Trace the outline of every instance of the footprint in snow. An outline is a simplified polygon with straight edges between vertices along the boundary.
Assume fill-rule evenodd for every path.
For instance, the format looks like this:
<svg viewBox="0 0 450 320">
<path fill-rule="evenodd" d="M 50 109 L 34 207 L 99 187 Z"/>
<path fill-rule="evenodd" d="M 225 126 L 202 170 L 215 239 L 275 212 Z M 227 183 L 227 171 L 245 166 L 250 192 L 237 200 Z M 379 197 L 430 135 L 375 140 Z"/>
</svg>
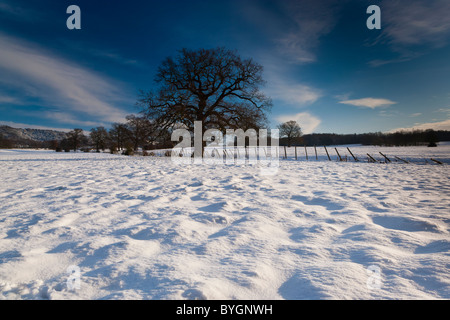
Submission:
<svg viewBox="0 0 450 320">
<path fill-rule="evenodd" d="M 336 203 L 331 200 L 323 198 L 312 198 L 300 195 L 293 195 L 290 199 L 304 203 L 306 205 L 324 206 L 327 210 L 332 211 L 340 210 L 344 208 L 345 207 L 340 204 Z"/>
<path fill-rule="evenodd" d="M 427 221 L 413 219 L 404 217 L 396 216 L 377 216 L 372 218 L 374 223 L 388 229 L 413 232 L 427 231 L 428 232 L 440 232 L 438 226 Z"/>
<path fill-rule="evenodd" d="M 424 246 L 418 247 L 415 251 L 416 254 L 422 254 L 450 252 L 450 242 L 446 240 L 438 240 L 430 243 Z"/>
<path fill-rule="evenodd" d="M 207 300 L 206 296 L 199 290 L 195 289 L 188 289 L 181 295 L 185 298 L 189 300 Z"/>
</svg>

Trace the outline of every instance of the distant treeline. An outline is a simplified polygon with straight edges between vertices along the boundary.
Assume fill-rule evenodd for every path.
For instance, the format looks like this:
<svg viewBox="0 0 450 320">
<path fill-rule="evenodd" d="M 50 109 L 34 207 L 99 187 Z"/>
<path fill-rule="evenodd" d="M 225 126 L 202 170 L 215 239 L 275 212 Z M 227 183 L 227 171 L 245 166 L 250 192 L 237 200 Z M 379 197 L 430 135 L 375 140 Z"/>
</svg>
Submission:
<svg viewBox="0 0 450 320">
<path fill-rule="evenodd" d="M 379 132 L 375 133 L 353 134 L 331 134 L 325 133 L 307 134 L 293 140 L 291 146 L 321 146 L 355 144 L 385 146 L 413 146 L 426 145 L 433 146 L 437 143 L 443 141 L 450 141 L 450 131 L 418 130 L 413 131 L 401 131 L 393 133 L 383 133 Z M 114 149 L 118 148 L 133 149 L 141 145 L 145 149 L 169 148 L 173 146 L 175 142 L 170 142 L 170 135 L 166 135 L 165 139 L 157 142 L 158 143 L 147 146 L 138 140 L 139 136 L 133 135 L 132 127 L 127 127 L 124 125 L 116 124 L 108 133 L 104 128 L 100 132 L 105 133 L 101 141 L 97 139 L 98 128 L 92 130 L 90 137 L 86 137 L 79 132 L 79 142 L 75 143 L 75 147 L 90 147 L 98 149 Z M 26 139 L 6 139 L 0 133 L 0 148 L 37 148 L 60 149 L 67 150 L 73 148 L 74 144 L 73 141 L 78 140 L 77 135 L 68 133 L 68 138 L 60 141 L 55 140 L 49 141 L 38 141 Z M 288 145 L 287 138 L 280 138 L 280 146 Z M 77 129 L 72 132 L 76 133 Z"/>
<path fill-rule="evenodd" d="M 357 144 L 367 145 L 388 146 L 410 146 L 427 145 L 434 146 L 437 142 L 446 141 L 450 141 L 450 131 L 419 130 L 415 130 L 413 131 L 401 131 L 393 133 L 384 133 L 378 132 L 374 133 L 354 134 L 328 134 L 324 133 L 320 134 L 308 134 L 303 136 L 294 144 L 311 146 L 318 145 L 334 145 Z M 281 139 L 279 144 L 283 145 L 284 143 L 283 139 Z"/>
<path fill-rule="evenodd" d="M 54 140 L 55 141 L 39 141 L 28 139 L 12 138 L 5 138 L 0 133 L 0 147 L 1 149 L 24 148 L 41 148 L 52 149 L 56 148 L 54 146 L 58 144 L 58 141 Z"/>
</svg>

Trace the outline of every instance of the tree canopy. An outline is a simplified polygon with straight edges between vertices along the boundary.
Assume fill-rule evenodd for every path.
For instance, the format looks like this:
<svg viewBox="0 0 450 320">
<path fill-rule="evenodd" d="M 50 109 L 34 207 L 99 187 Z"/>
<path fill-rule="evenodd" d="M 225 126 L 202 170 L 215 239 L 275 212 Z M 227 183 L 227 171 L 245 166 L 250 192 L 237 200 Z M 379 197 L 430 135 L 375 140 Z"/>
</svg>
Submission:
<svg viewBox="0 0 450 320">
<path fill-rule="evenodd" d="M 249 128 L 258 129 L 267 123 L 265 112 L 270 110 L 272 104 L 270 99 L 263 94 L 260 88 L 264 83 L 262 76 L 263 67 L 250 59 L 243 59 L 235 52 L 220 47 L 215 49 L 181 50 L 176 58 L 169 57 L 164 60 L 160 66 L 155 80 L 159 86 L 158 90 L 146 92 L 142 91 L 138 102 L 147 118 L 152 119 L 158 127 L 166 129 L 170 128 L 177 124 L 184 124 L 188 129 L 193 130 L 195 121 L 202 121 L 203 131 L 212 128 L 221 130 L 241 128 L 245 130 Z"/>
<path fill-rule="evenodd" d="M 278 128 L 280 131 L 280 136 L 282 137 L 286 137 L 289 148 L 293 142 L 302 136 L 302 132 L 300 127 L 296 121 L 291 120 L 286 122 L 279 125 Z"/>
</svg>

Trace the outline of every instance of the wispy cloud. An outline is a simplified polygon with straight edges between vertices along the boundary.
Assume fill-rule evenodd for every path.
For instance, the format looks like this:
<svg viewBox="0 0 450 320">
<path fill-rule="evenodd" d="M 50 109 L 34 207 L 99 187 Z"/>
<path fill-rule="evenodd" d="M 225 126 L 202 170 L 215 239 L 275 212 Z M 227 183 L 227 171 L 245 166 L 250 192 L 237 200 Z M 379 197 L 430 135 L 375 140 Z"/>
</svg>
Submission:
<svg viewBox="0 0 450 320">
<path fill-rule="evenodd" d="M 22 6 L 15 1 L 11 1 L 1 0 L 0 3 L 0 14 L 12 19 L 27 22 L 31 21 L 36 22 L 36 20 L 41 20 L 43 17 L 42 11 L 33 10 L 25 6 Z"/>
<path fill-rule="evenodd" d="M 300 126 L 304 134 L 308 134 L 313 133 L 316 128 L 321 124 L 321 120 L 317 117 L 307 112 L 303 112 L 299 113 L 290 115 L 282 115 L 277 117 L 276 120 L 280 123 L 282 123 L 290 121 L 296 121 Z"/>
<path fill-rule="evenodd" d="M 271 87 L 268 92 L 272 98 L 280 100 L 289 105 L 296 107 L 303 107 L 311 104 L 317 101 L 322 95 L 320 91 L 309 86 L 302 84 L 292 83 L 288 83 L 281 80 L 272 83 Z"/>
<path fill-rule="evenodd" d="M 43 112 L 40 116 L 57 122 L 59 123 L 63 123 L 72 125 L 77 126 L 95 127 L 100 126 L 105 126 L 105 122 L 93 121 L 85 120 L 81 120 L 77 118 L 73 115 L 68 113 L 58 111 L 56 112 Z"/>
<path fill-rule="evenodd" d="M 92 119 L 108 122 L 122 121 L 127 113 L 116 105 L 125 103 L 127 97 L 118 84 L 111 80 L 99 75 L 72 62 L 67 61 L 48 52 L 31 43 L 26 42 L 0 34 L 0 69 L 4 75 L 0 82 L 6 83 L 17 91 L 22 90 L 23 94 L 19 99 L 26 100 L 28 95 L 38 98 L 47 106 L 55 107 L 64 112 L 76 112 Z"/>
<path fill-rule="evenodd" d="M 383 19 L 385 23 L 384 33 L 389 39 L 392 44 L 399 45 L 413 45 L 430 44 L 439 47 L 448 43 L 450 31 L 450 3 L 448 0 L 411 0 L 407 2 L 395 0 L 384 0 L 381 5 L 383 8 Z"/>
<path fill-rule="evenodd" d="M 93 55 L 94 55 L 108 59 L 117 63 L 128 65 L 135 65 L 137 66 L 142 64 L 135 59 L 131 59 L 124 57 L 121 55 L 117 53 L 110 51 L 106 51 L 94 50 L 96 51 L 91 51 Z"/>
<path fill-rule="evenodd" d="M 322 1 L 302 0 L 264 1 L 244 0 L 240 1 L 241 10 L 245 15 L 247 20 L 254 24 L 274 45 L 276 54 L 282 56 L 285 64 L 287 62 L 297 64 L 311 63 L 317 61 L 316 50 L 322 37 L 326 35 L 333 30 L 339 17 L 339 5 L 342 5 L 342 1 L 336 0 L 320 0 Z"/>
<path fill-rule="evenodd" d="M 15 97 L 13 97 L 6 95 L 0 95 L 0 105 L 6 104 L 15 105 L 19 105 L 23 104 L 23 101 Z"/>
<path fill-rule="evenodd" d="M 361 98 L 363 99 L 348 100 L 338 102 L 341 104 L 353 105 L 354 106 L 369 108 L 374 109 L 380 107 L 385 107 L 391 105 L 396 104 L 396 102 L 386 99 L 378 98 Z"/>
<path fill-rule="evenodd" d="M 450 107 L 446 107 L 448 108 L 441 108 L 434 111 L 435 112 L 439 112 L 450 113 Z"/>
<path fill-rule="evenodd" d="M 373 67 L 377 67 L 389 64 L 395 63 L 399 63 L 408 61 L 413 59 L 416 57 L 420 56 L 422 54 L 409 54 L 403 53 L 403 57 L 399 58 L 389 59 L 382 60 L 384 59 L 376 59 L 369 61 L 369 63 L 368 64 Z"/>
<path fill-rule="evenodd" d="M 337 21 L 338 12 L 336 4 L 338 2 L 332 0 L 320 1 L 296 1 L 282 1 L 285 16 L 290 20 L 291 28 L 285 33 L 281 34 L 276 41 L 280 50 L 286 55 L 290 57 L 294 62 L 301 63 L 308 63 L 316 61 L 316 56 L 314 52 L 320 42 L 320 38 L 332 31 Z"/>
<path fill-rule="evenodd" d="M 414 125 L 414 126 L 402 128 L 396 128 L 389 131 L 390 132 L 402 131 L 423 130 L 431 129 L 436 130 L 445 130 L 449 131 L 450 129 L 450 119 L 447 120 L 435 122 L 431 122 L 419 124 Z"/>
<path fill-rule="evenodd" d="M 24 9 L 16 5 L 11 5 L 5 1 L 1 1 L 3 2 L 0 2 L 0 12 L 8 15 L 17 16 L 23 16 L 23 15 L 25 11 Z"/>
<path fill-rule="evenodd" d="M 432 112 L 437 113 L 441 113 L 446 114 L 447 117 L 450 117 L 450 107 L 446 107 L 448 108 L 441 108 L 434 111 Z"/>
<path fill-rule="evenodd" d="M 450 37 L 450 1 L 446 0 L 411 0 L 407 2 L 396 0 L 384 0 L 380 5 L 382 9 L 383 30 L 381 36 L 377 39 L 376 43 L 386 43 L 391 47 L 392 51 L 399 54 L 399 57 L 388 59 L 379 59 L 368 62 L 370 66 L 376 67 L 392 63 L 396 63 L 408 61 L 421 56 L 431 50 L 435 48 L 443 47 L 449 43 Z"/>
<path fill-rule="evenodd" d="M 337 94 L 339 95 L 334 95 L 334 98 L 340 101 L 349 100 L 349 99 L 352 94 L 351 92 L 347 92 L 349 93 Z"/>
<path fill-rule="evenodd" d="M 279 62 L 275 61 L 266 61 L 268 67 L 265 73 L 265 78 L 269 84 L 265 90 L 266 93 L 272 98 L 290 106 L 299 108 L 307 106 L 312 104 L 321 98 L 323 94 L 321 90 L 301 82 L 297 79 L 294 79 L 285 72 L 282 66 L 279 66 Z"/>
<path fill-rule="evenodd" d="M 116 64 L 120 64 L 128 66 L 133 66 L 141 68 L 143 67 L 147 67 L 145 63 L 136 59 L 128 57 L 120 53 L 117 49 L 93 47 L 91 43 L 83 42 L 85 41 L 62 40 L 62 42 L 66 47 L 72 49 L 70 50 L 81 52 L 103 60 L 107 60 Z"/>
</svg>

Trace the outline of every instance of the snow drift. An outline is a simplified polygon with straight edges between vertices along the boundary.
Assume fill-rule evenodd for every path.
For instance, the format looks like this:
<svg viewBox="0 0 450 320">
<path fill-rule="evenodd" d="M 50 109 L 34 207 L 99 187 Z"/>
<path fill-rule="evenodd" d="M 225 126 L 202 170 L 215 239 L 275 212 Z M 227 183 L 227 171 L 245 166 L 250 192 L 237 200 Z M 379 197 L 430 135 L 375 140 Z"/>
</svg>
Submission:
<svg viewBox="0 0 450 320">
<path fill-rule="evenodd" d="M 257 165 L 182 165 L 173 163 L 170 158 L 124 156 L 88 153 L 58 153 L 46 151 L 0 150 L 0 298 L 5 299 L 398 299 L 450 299 L 450 177 L 447 165 L 391 163 L 379 163 L 320 161 L 280 161 L 278 173 L 272 176 L 262 176 Z M 440 146 L 440 156 L 449 158 L 450 146 Z M 435 152 L 423 149 L 407 148 L 408 153 Z M 364 155 L 367 151 L 355 147 L 352 151 Z"/>
</svg>

